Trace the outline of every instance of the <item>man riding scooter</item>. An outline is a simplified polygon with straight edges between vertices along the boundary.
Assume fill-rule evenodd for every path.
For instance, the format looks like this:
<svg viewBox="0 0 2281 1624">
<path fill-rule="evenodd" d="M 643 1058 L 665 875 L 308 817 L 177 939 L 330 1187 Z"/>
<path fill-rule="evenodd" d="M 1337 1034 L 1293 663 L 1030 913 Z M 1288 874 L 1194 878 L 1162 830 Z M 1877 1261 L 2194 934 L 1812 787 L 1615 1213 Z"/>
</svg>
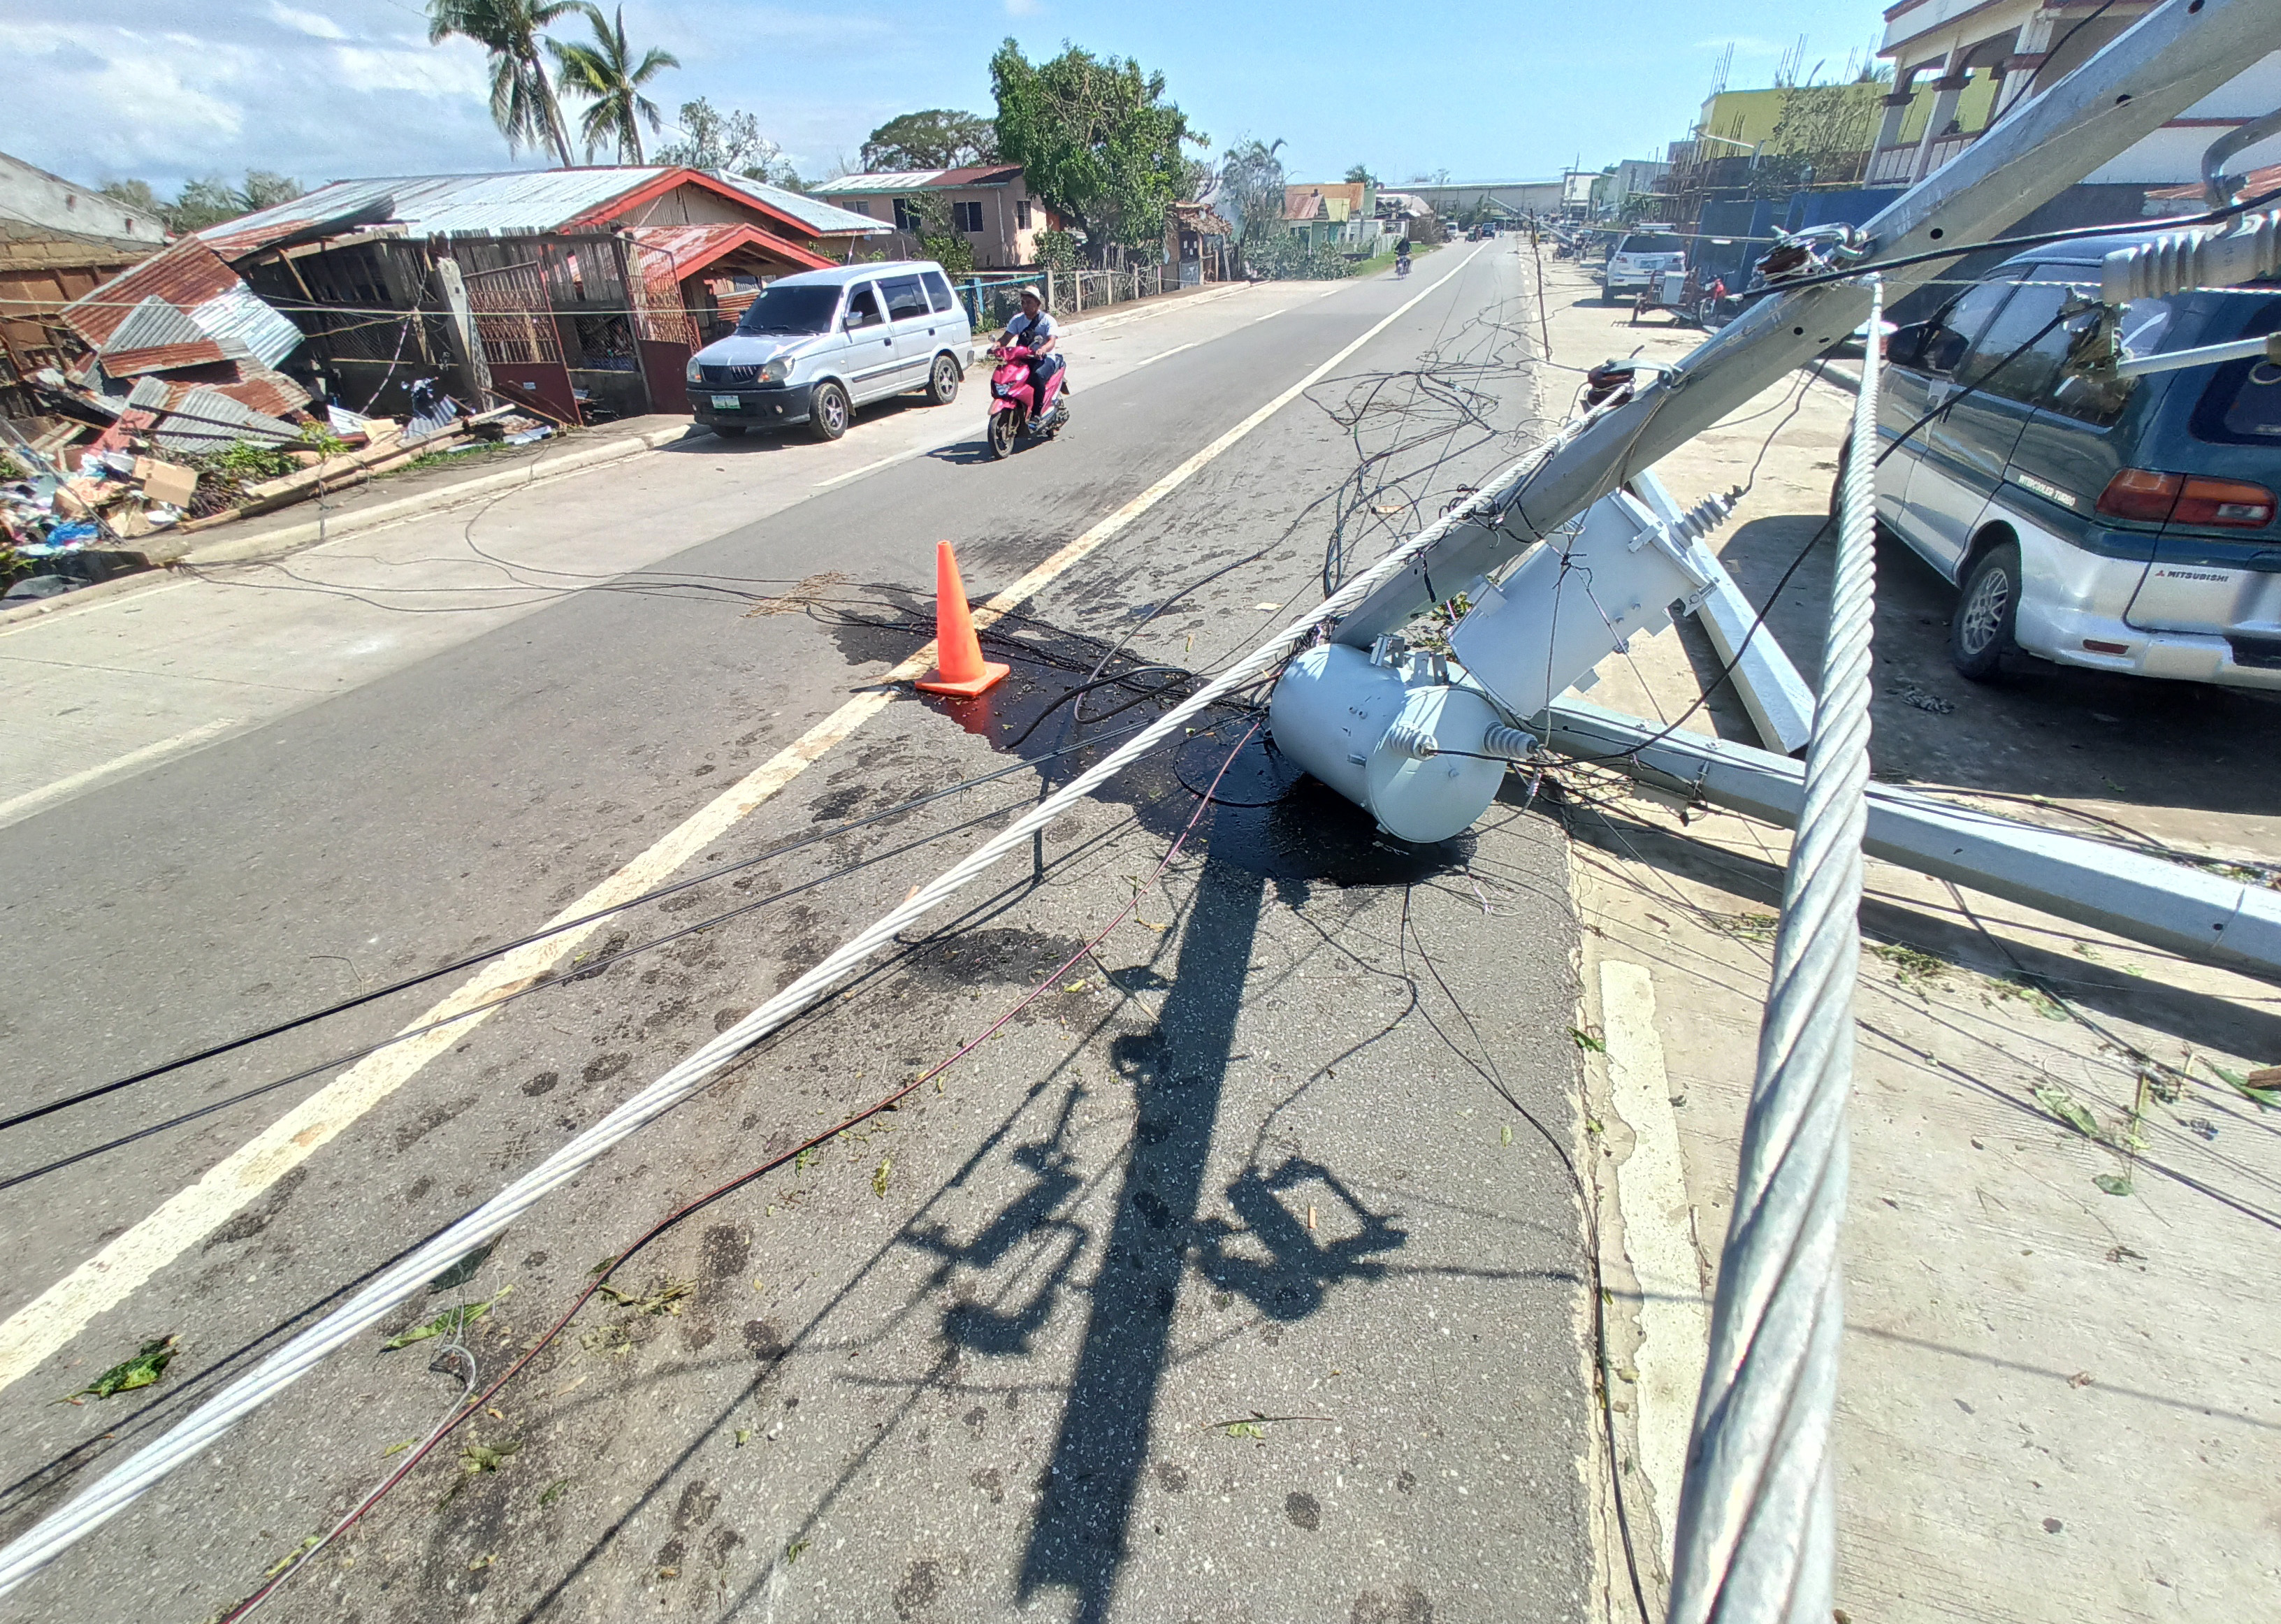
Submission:
<svg viewBox="0 0 2281 1624">
<path fill-rule="evenodd" d="M 1398 240 L 1396 248 L 1396 271 L 1398 278 L 1409 275 L 1411 268 L 1411 243 L 1407 237 Z"/>
<path fill-rule="evenodd" d="M 1029 362 L 1032 399 L 1043 401 L 1047 382 L 1065 367 L 1065 360 L 1056 353 L 1057 328 L 1036 289 L 1025 287 L 1020 293 L 1020 313 L 1009 320 L 1001 341 L 1003 344 L 1022 346 L 1032 352 Z M 1064 379 L 1061 392 L 1065 396 L 1072 392 Z"/>
</svg>

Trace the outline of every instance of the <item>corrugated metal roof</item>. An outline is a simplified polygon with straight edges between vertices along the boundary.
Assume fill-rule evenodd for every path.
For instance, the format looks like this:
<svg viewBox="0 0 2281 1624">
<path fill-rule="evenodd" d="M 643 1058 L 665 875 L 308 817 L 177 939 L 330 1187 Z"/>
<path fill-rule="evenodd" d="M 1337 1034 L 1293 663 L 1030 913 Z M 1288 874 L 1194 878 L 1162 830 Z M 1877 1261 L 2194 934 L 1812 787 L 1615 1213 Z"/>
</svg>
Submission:
<svg viewBox="0 0 2281 1624">
<path fill-rule="evenodd" d="M 237 258 L 329 220 L 354 220 L 392 201 L 389 218 L 404 223 L 413 235 L 545 233 L 668 174 L 664 167 L 645 166 L 507 172 L 481 174 L 382 177 L 330 182 L 302 197 L 203 231 L 199 237 Z"/>
<path fill-rule="evenodd" d="M 878 234 L 891 231 L 892 228 L 869 217 L 839 208 L 814 197 L 797 193 L 744 177 L 723 174 L 713 177 L 798 220 L 820 235 Z"/>
<path fill-rule="evenodd" d="M 293 424 L 255 410 L 212 386 L 191 389 L 172 403 L 150 435 L 152 441 L 168 450 L 189 454 L 220 449 L 238 440 L 255 439 L 281 443 L 298 439 L 301 431 Z"/>
<path fill-rule="evenodd" d="M 674 280 L 684 279 L 738 248 L 750 246 L 804 269 L 824 269 L 836 263 L 756 226 L 740 222 L 716 222 L 694 225 L 632 228 L 625 233 L 646 252 L 669 257 Z"/>
<path fill-rule="evenodd" d="M 259 298 L 220 257 L 201 241 L 190 237 L 62 308 L 62 319 L 93 348 L 147 349 L 212 338 L 228 352 L 235 346 L 272 367 L 299 344 L 303 335 L 292 322 Z"/>
<path fill-rule="evenodd" d="M 159 298 L 180 310 L 189 311 L 242 283 L 236 272 L 205 244 L 194 237 L 177 244 L 65 307 L 63 314 L 67 324 L 93 347 L 100 349 L 145 299 Z"/>
<path fill-rule="evenodd" d="M 134 351 L 197 344 L 211 337 L 184 310 L 156 295 L 143 298 L 119 323 L 103 346 L 104 351 Z"/>
<path fill-rule="evenodd" d="M 389 220 L 401 223 L 413 236 L 484 232 L 501 235 L 553 231 L 670 176 L 675 171 L 664 166 L 613 166 L 471 174 L 382 177 L 331 182 L 298 199 L 199 232 L 207 245 L 235 259 L 293 237 L 319 236 L 329 221 L 343 228 Z M 692 171 L 687 173 L 747 196 L 822 235 L 879 232 L 885 227 L 818 200 L 749 179 Z"/>
<path fill-rule="evenodd" d="M 812 189 L 815 196 L 856 195 L 871 196 L 909 192 L 924 189 L 947 171 L 946 170 L 851 174 L 820 184 Z"/>
<path fill-rule="evenodd" d="M 274 367 L 301 343 L 303 335 L 296 325 L 241 282 L 194 308 L 190 313 L 199 327 L 228 349 L 238 343 L 266 366 Z"/>
<path fill-rule="evenodd" d="M 123 377 L 222 362 L 226 358 L 220 344 L 202 335 L 197 341 L 131 348 L 114 347 L 104 352 L 101 364 L 104 372 L 113 377 Z"/>
<path fill-rule="evenodd" d="M 1021 165 L 995 164 L 950 168 L 938 173 L 930 184 L 935 188 L 967 187 L 1008 183 L 1022 174 Z"/>
</svg>

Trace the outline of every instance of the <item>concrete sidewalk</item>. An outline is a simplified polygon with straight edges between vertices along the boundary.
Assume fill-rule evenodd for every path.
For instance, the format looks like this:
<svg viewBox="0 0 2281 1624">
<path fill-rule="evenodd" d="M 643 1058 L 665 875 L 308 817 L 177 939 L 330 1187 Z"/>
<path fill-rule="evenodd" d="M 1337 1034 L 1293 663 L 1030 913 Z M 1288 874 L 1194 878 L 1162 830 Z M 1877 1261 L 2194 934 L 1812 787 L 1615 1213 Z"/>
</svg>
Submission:
<svg viewBox="0 0 2281 1624">
<path fill-rule="evenodd" d="M 1840 1616 L 1891 1621 L 2267 1617 L 2281 1575 L 2281 1524 L 2270 1471 L 2281 1430 L 2281 1310 L 2265 1287 L 2281 1226 L 2281 1121 L 2223 1080 L 2281 1056 L 2281 1001 L 2275 990 L 1874 862 L 1868 864 L 1845 1254 L 1848 1316 L 1837 1434 Z M 1659 1612 L 1718 1259 L 1728 1224 L 1790 832 L 1727 814 L 1678 810 L 1613 773 L 1572 768 L 1556 775 L 1583 938 L 1579 1044 L 1588 1051 L 1589 1132 L 1612 1309 L 1611 1391 L 1643 1585 Z M 2272 857 L 2281 774 L 2240 740 L 2269 736 L 2281 711 L 2248 696 L 2034 667 L 1991 689 L 1963 683 L 1947 666 L 1943 640 L 1952 591 L 1891 542 L 1881 549 L 1875 758 L 1879 779 L 1947 787 L 1982 809 L 2174 849 L 2183 862 Z M 1798 376 L 1770 391 L 1658 469 L 1681 503 L 1743 483 L 1751 493 L 1713 542 L 1757 604 L 1821 525 L 1852 391 Z M 1592 700 L 1647 718 L 1680 718 L 1720 663 L 1692 626 L 1675 629 L 1604 665 Z M 1642 344 L 1653 360 L 1684 354 L 1700 335 L 1627 325 L 1569 266 L 1547 265 L 1555 360 L 1582 367 Z M 1810 680 L 1818 669 L 1831 550 L 1816 542 L 1767 622 Z M 1680 726 L 1758 743 L 1742 707 L 1723 692 Z M 1612 1522 L 1603 1543 L 1615 1562 L 1602 1617 L 1635 1617 Z"/>
</svg>

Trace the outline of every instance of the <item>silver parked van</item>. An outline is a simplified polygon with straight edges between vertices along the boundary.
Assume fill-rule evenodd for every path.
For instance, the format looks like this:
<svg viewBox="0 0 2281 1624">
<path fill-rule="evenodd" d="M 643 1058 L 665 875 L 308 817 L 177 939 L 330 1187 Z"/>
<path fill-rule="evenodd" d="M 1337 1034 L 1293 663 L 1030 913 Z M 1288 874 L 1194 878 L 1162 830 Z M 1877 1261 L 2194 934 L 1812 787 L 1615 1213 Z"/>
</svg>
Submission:
<svg viewBox="0 0 2281 1624">
<path fill-rule="evenodd" d="M 974 357 L 972 329 L 940 266 L 930 261 L 898 261 L 849 266 L 785 276 L 763 288 L 743 315 L 734 333 L 697 352 L 687 365 L 687 390 L 695 420 L 730 437 L 756 427 L 777 428 L 807 423 L 818 438 L 835 441 L 847 430 L 854 407 L 899 393 L 924 389 L 933 405 L 949 405 Z"/>
</svg>

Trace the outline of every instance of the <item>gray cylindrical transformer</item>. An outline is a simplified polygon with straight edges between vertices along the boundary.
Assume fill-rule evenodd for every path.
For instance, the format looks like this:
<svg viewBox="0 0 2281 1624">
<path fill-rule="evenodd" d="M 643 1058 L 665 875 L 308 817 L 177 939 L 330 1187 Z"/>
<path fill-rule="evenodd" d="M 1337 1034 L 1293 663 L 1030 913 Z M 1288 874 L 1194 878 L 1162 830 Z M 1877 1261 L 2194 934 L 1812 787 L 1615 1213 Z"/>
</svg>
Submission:
<svg viewBox="0 0 2281 1624">
<path fill-rule="evenodd" d="M 1326 643 L 1295 655 L 1277 682 L 1270 708 L 1270 726 L 1277 748 L 1316 777 L 1368 810 L 1388 833 L 1409 842 L 1429 843 L 1450 839 L 1467 828 L 1486 810 L 1507 769 L 1504 761 L 1480 759 L 1489 731 L 1504 720 L 1481 694 L 1450 685 L 1439 661 L 1424 653 L 1380 664 L 1362 649 Z M 1472 754 L 1433 754 L 1434 747 Z"/>
</svg>

